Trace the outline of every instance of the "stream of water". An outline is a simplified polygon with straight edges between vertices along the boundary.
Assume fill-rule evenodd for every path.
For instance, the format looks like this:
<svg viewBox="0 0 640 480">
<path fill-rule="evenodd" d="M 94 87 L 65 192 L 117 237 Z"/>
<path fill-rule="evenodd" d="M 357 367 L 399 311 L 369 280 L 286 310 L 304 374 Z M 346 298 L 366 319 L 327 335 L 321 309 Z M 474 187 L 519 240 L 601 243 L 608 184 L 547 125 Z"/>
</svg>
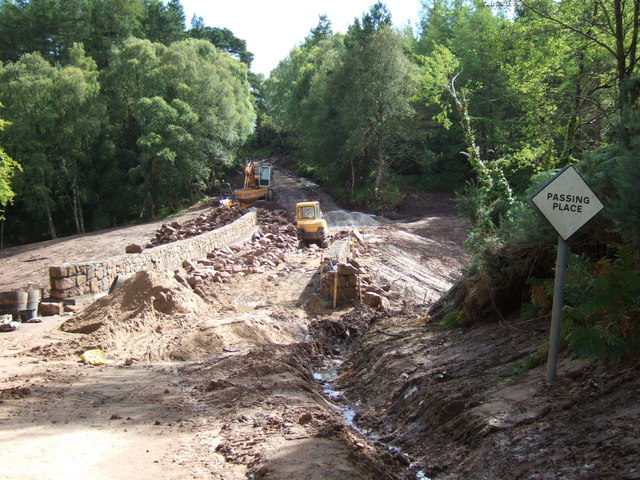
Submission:
<svg viewBox="0 0 640 480">
<path fill-rule="evenodd" d="M 373 440 L 384 445 L 390 452 L 403 454 L 400 447 L 390 444 L 385 444 L 379 441 L 379 436 L 370 430 L 359 427 L 355 421 L 357 414 L 357 410 L 360 405 L 356 402 L 355 404 L 349 402 L 340 390 L 334 389 L 334 382 L 339 374 L 339 370 L 342 365 L 342 359 L 335 357 L 326 358 L 324 363 L 312 372 L 314 378 L 322 387 L 324 395 L 341 414 L 345 424 L 349 426 L 369 440 Z M 403 478 L 414 480 L 430 480 L 423 470 L 418 470 L 416 464 L 411 464 L 402 472 Z"/>
</svg>

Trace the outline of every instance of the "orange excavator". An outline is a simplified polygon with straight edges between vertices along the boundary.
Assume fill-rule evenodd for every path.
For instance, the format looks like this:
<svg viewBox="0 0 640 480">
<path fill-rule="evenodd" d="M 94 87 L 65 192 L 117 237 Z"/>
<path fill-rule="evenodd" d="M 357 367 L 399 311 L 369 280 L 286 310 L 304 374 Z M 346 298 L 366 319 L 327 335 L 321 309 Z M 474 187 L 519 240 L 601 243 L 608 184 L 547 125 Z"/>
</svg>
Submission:
<svg viewBox="0 0 640 480">
<path fill-rule="evenodd" d="M 236 189 L 234 192 L 238 202 L 246 205 L 260 199 L 273 200 L 273 166 L 261 165 L 258 162 L 250 161 L 245 168 L 244 177 L 244 187 L 241 189 Z"/>
</svg>

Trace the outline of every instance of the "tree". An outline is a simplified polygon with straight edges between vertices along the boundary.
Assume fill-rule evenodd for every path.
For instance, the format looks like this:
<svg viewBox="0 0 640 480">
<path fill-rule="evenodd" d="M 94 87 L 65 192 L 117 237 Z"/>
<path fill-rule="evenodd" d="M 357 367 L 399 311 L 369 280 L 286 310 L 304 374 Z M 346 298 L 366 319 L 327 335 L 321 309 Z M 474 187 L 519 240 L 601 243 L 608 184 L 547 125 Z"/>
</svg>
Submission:
<svg viewBox="0 0 640 480">
<path fill-rule="evenodd" d="M 304 42 L 310 46 L 317 45 L 321 41 L 329 38 L 333 34 L 331 22 L 326 15 L 321 15 L 318 22 L 317 26 L 312 29 Z"/>
<path fill-rule="evenodd" d="M 615 62 L 615 76 L 609 85 L 603 84 L 602 88 L 616 86 L 618 93 L 618 107 L 620 111 L 635 104 L 640 95 L 640 85 L 633 80 L 638 62 L 638 36 L 640 32 L 640 3 L 636 0 L 565 0 L 559 3 L 546 1 L 538 2 L 527 0 L 518 0 L 518 4 L 523 10 L 531 12 L 545 21 L 577 36 L 599 49 Z"/>
<path fill-rule="evenodd" d="M 110 109 L 113 115 L 113 122 L 117 127 L 111 137 L 119 149 L 120 169 L 126 169 L 136 192 L 135 205 L 139 205 L 143 218 L 152 217 L 162 209 L 179 209 L 184 199 L 193 200 L 199 189 L 216 173 L 233 162 L 238 149 L 250 134 L 255 118 L 245 65 L 216 48 L 208 41 L 192 39 L 174 43 L 167 47 L 144 40 L 130 39 L 122 48 L 114 50 L 107 69 L 103 74 L 105 91 L 111 100 Z"/>
<path fill-rule="evenodd" d="M 109 49 L 118 44 L 131 35 L 140 36 L 144 34 L 142 28 L 145 11 L 145 2 L 141 0 L 0 0 L 0 53 L 4 61 L 16 61 L 25 53 L 39 52 L 44 58 L 54 63 L 65 62 L 74 43 L 83 43 L 89 56 L 93 57 L 100 67 L 104 66 Z M 173 7 L 167 6 L 165 10 L 170 12 Z"/>
<path fill-rule="evenodd" d="M 121 45 L 126 39 L 132 36 L 139 37 L 143 36 L 144 3 L 140 0 L 89 0 L 89 10 L 87 14 L 91 29 L 87 38 L 83 42 L 88 53 L 96 62 L 99 68 L 103 68 L 106 64 L 111 48 Z"/>
<path fill-rule="evenodd" d="M 480 147 L 478 146 L 476 136 L 469 113 L 469 98 L 470 90 L 466 88 L 460 88 L 456 86 L 456 81 L 459 75 L 456 71 L 459 67 L 459 61 L 446 47 L 437 46 L 431 56 L 423 58 L 423 68 L 420 79 L 422 88 L 421 95 L 426 101 L 442 105 L 442 111 L 437 115 L 437 119 L 447 128 L 451 125 L 450 117 L 452 110 L 448 103 L 441 98 L 444 91 L 453 102 L 458 117 L 459 117 L 468 152 L 464 152 L 480 182 L 488 191 L 494 189 L 496 169 L 488 167 L 488 162 L 482 159 Z"/>
<path fill-rule="evenodd" d="M 538 15 L 525 8 L 521 8 L 518 15 L 508 28 L 511 52 L 503 69 L 508 78 L 515 106 L 522 113 L 514 120 L 520 136 L 512 149 L 515 162 L 537 168 L 548 168 L 561 167 L 574 162 L 602 142 L 602 135 L 608 120 L 612 119 L 617 107 L 614 66 L 605 51 L 586 37 Z M 585 10 L 583 14 L 587 17 L 595 11 Z"/>
<path fill-rule="evenodd" d="M 387 195 L 389 165 L 405 154 L 401 144 L 411 130 L 408 126 L 414 114 L 410 101 L 413 93 L 412 66 L 406 54 L 406 38 L 390 28 L 391 18 L 385 6 L 379 2 L 351 26 L 346 36 L 334 35 L 324 38 L 328 27 L 323 18 L 301 46 L 293 49 L 287 58 L 278 65 L 266 83 L 266 101 L 272 124 L 301 154 L 300 165 L 321 179 L 348 191 L 351 200 L 362 200 L 373 196 L 378 204 L 392 199 L 393 195 Z"/>
<path fill-rule="evenodd" d="M 209 41 L 218 48 L 229 53 L 250 67 L 253 59 L 253 54 L 246 49 L 246 41 L 238 38 L 234 35 L 232 31 L 226 28 L 210 27 L 205 25 L 203 19 L 194 15 L 191 24 L 191 28 L 187 33 L 188 37 L 205 40 Z"/>
<path fill-rule="evenodd" d="M 85 203 L 90 205 L 94 201 L 91 194 L 95 187 L 89 183 L 90 178 L 89 173 L 94 167 L 91 155 L 105 127 L 106 111 L 100 97 L 100 88 L 96 63 L 90 58 L 86 56 L 83 46 L 76 44 L 70 50 L 68 64 L 58 69 L 53 84 L 52 98 L 51 102 L 55 112 L 55 134 L 50 140 L 49 155 L 60 172 L 61 186 L 65 194 L 59 201 L 66 197 L 69 203 L 76 233 L 86 232 L 83 207 Z"/>
<path fill-rule="evenodd" d="M 6 115 L 12 124 L 3 131 L 3 142 L 11 156 L 23 165 L 24 173 L 15 177 L 14 184 L 20 205 L 31 217 L 47 225 L 50 238 L 58 238 L 53 215 L 56 209 L 56 193 L 58 182 L 58 177 L 54 166 L 47 154 L 48 141 L 54 136 L 55 113 L 51 107 L 50 101 L 54 78 L 56 74 L 55 69 L 39 54 L 27 54 L 22 56 L 18 62 L 6 64 L 0 71 L 0 99 L 6 106 Z"/>
<path fill-rule="evenodd" d="M 144 14 L 142 22 L 142 29 L 144 33 L 144 38 L 167 45 L 175 41 L 183 39 L 185 35 L 185 17 L 182 5 L 180 4 L 179 0 L 170 0 L 166 5 L 160 0 L 144 0 Z"/>
<path fill-rule="evenodd" d="M 346 151 L 351 159 L 362 163 L 360 170 L 367 169 L 368 160 L 372 160 L 372 167 L 375 172 L 373 194 L 377 199 L 381 199 L 386 179 L 387 168 L 397 155 L 397 143 L 404 139 L 404 123 L 413 116 L 414 112 L 410 104 L 414 89 L 412 78 L 413 66 L 404 53 L 402 38 L 385 25 L 370 35 L 367 40 L 349 50 L 349 61 L 345 63 L 345 69 L 341 83 L 345 100 L 340 105 L 343 126 L 350 125 L 345 145 Z M 352 177 L 352 185 L 356 181 Z"/>
<path fill-rule="evenodd" d="M 7 107 L 7 116 L 13 124 L 6 129 L 5 144 L 11 155 L 23 165 L 24 173 L 15 176 L 15 190 L 19 200 L 19 207 L 25 210 L 32 218 L 44 220 L 51 238 L 56 238 L 59 230 L 56 224 L 74 223 L 76 232 L 84 231 L 82 209 L 83 193 L 91 189 L 86 182 L 91 165 L 87 155 L 103 127 L 104 112 L 99 101 L 98 75 L 95 63 L 86 57 L 81 46 L 71 47 L 69 65 L 62 67 L 53 67 L 39 54 L 27 54 L 22 56 L 18 62 L 8 64 L 0 70 L 0 97 Z"/>
<path fill-rule="evenodd" d="M 598 115 L 614 127 L 610 140 L 614 141 L 591 156 L 590 162 L 601 165 L 592 174 L 601 181 L 606 178 L 606 191 L 609 196 L 606 214 L 614 222 L 623 239 L 637 249 L 640 244 L 640 225 L 636 213 L 640 201 L 637 186 L 640 170 L 637 154 L 640 125 L 638 110 L 640 95 L 640 83 L 637 70 L 638 60 L 638 37 L 640 30 L 640 2 L 636 0 L 590 0 L 586 1 L 566 0 L 559 2 L 521 0 L 517 3 L 522 17 L 547 29 L 555 28 L 573 42 L 575 63 L 575 105 L 572 116 L 566 131 L 566 144 L 570 145 L 572 139 L 580 129 Z M 600 141 L 600 132 L 596 131 L 594 137 Z M 608 124 L 601 122 L 604 129 Z"/>
<path fill-rule="evenodd" d="M 0 147 L 0 220 L 4 220 L 4 208 L 14 200 L 15 193 L 11 187 L 11 179 L 17 171 L 22 171 L 22 168 L 20 164 L 14 160 Z M 0 131 L 3 131 L 8 122 L 0 118 Z"/>
<path fill-rule="evenodd" d="M 392 25 L 392 17 L 385 4 L 381 2 L 377 2 L 371 7 L 369 12 L 362 15 L 362 20 L 355 18 L 353 24 L 350 25 L 347 31 L 347 36 L 346 43 L 348 47 L 356 45 L 364 41 L 384 27 L 390 28 Z"/>
</svg>

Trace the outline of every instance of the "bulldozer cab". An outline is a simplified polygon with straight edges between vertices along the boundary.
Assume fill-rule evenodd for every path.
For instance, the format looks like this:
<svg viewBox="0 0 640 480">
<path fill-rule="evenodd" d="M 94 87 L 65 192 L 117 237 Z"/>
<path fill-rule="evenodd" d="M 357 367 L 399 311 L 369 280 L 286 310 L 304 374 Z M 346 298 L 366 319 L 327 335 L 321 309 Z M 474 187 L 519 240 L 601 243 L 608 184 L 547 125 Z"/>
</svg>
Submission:
<svg viewBox="0 0 640 480">
<path fill-rule="evenodd" d="M 297 218 L 300 220 L 306 220 L 319 218 L 323 218 L 323 214 L 320 210 L 319 205 L 315 204 L 311 205 L 303 205 L 298 205 L 297 214 Z"/>
<path fill-rule="evenodd" d="M 296 228 L 298 238 L 302 244 L 317 243 L 318 245 L 325 246 L 328 244 L 329 232 L 328 226 L 320 207 L 319 202 L 316 201 L 312 202 L 301 202 L 296 204 Z"/>
</svg>

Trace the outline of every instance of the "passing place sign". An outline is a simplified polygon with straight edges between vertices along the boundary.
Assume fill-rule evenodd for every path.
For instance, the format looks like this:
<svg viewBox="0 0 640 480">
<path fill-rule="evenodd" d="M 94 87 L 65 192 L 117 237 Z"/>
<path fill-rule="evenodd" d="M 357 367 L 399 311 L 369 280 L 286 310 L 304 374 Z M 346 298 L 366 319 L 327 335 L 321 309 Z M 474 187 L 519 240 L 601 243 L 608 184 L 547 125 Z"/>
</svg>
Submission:
<svg viewBox="0 0 640 480">
<path fill-rule="evenodd" d="M 602 203 L 578 173 L 572 165 L 562 170 L 530 197 L 529 201 L 549 222 L 562 238 L 566 240 L 605 207 Z"/>
</svg>

